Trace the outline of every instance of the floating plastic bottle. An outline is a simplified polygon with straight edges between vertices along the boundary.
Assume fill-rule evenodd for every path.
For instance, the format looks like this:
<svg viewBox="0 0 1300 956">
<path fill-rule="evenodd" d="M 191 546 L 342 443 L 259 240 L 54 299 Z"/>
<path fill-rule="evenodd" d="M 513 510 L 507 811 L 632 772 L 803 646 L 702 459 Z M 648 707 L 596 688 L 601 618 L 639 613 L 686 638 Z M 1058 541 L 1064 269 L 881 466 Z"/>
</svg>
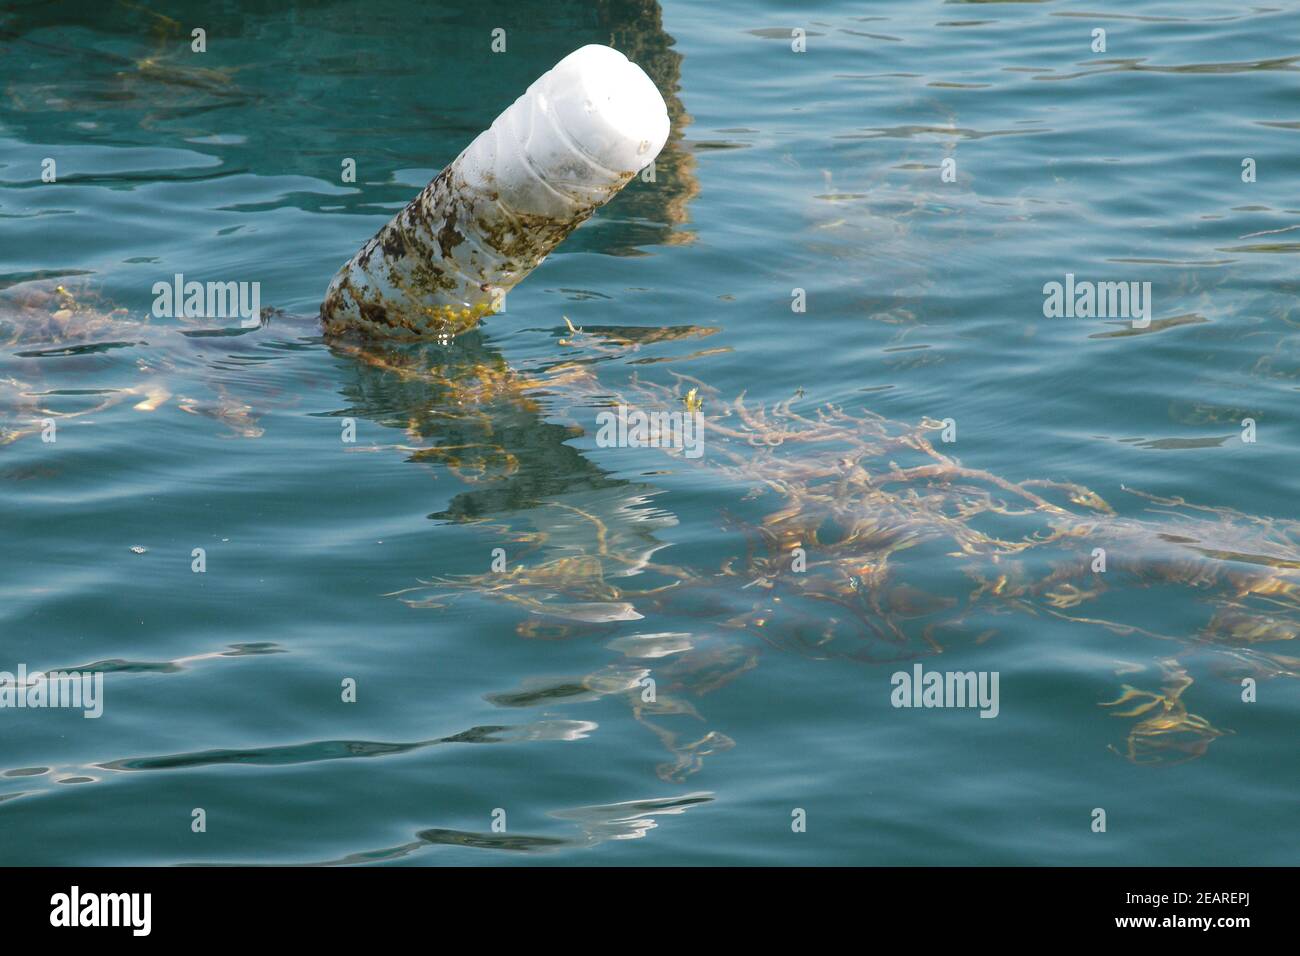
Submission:
<svg viewBox="0 0 1300 956">
<path fill-rule="evenodd" d="M 353 331 L 376 337 L 419 338 L 451 332 L 500 307 L 506 292 L 531 273 L 562 240 L 657 157 L 669 134 L 669 120 L 663 98 L 647 75 L 617 50 L 592 44 L 572 52 L 535 82 L 334 276 L 320 311 L 328 335 Z"/>
</svg>

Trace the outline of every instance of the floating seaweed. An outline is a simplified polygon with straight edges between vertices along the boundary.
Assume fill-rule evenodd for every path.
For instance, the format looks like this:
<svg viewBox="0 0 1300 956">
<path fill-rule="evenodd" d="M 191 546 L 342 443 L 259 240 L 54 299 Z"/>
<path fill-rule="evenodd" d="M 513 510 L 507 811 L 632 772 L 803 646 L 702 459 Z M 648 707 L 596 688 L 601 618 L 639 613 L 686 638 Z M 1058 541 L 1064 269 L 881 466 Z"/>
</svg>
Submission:
<svg viewBox="0 0 1300 956">
<path fill-rule="evenodd" d="M 1225 677 L 1265 680 L 1300 675 L 1300 661 L 1274 650 L 1300 633 L 1300 523 L 1126 489 L 1123 509 L 1077 482 L 1013 479 L 964 464 L 931 441 L 940 422 L 903 423 L 832 404 L 813 407 L 798 395 L 768 405 L 724 396 L 705 382 L 676 371 L 655 382 L 635 372 L 615 383 L 600 370 L 657 343 L 708 337 L 712 328 L 578 328 L 568 323 L 554 333 L 563 355 L 514 369 L 476 328 L 439 344 L 409 346 L 332 342 L 333 353 L 345 359 L 347 409 L 405 433 L 387 449 L 458 476 L 465 490 L 435 519 L 468 524 L 511 554 L 505 570 L 428 577 L 392 593 L 414 608 L 436 609 L 458 601 L 488 600 L 514 608 L 524 637 L 553 639 L 611 632 L 611 648 L 633 662 L 600 667 L 570 683 L 596 695 L 624 695 L 634 716 L 660 738 L 672 756 L 658 773 L 678 781 L 734 742 L 718 731 L 680 732 L 676 719 L 703 720 L 693 700 L 756 667 L 762 647 L 870 666 L 912 660 L 993 639 L 989 618 L 1012 613 L 1066 622 L 1160 645 L 1146 666 L 1160 675 L 1147 689 L 1125 682 L 1111 700 L 1098 700 L 1105 712 L 1134 722 L 1116 752 L 1138 764 L 1196 759 L 1227 732 L 1190 710 L 1188 657 L 1201 653 Z M 131 398 L 135 409 L 148 412 L 170 401 L 167 371 L 202 339 L 103 309 L 86 292 L 44 282 L 7 291 L 0 334 L 16 359 L 3 367 L 40 370 L 46 357 L 66 359 L 145 336 L 176 345 L 137 362 L 138 383 L 90 396 L 90 409 L 56 410 L 37 386 L 7 375 L 0 391 L 8 442 L 39 429 L 39 419 L 76 417 Z M 665 447 L 672 468 L 703 468 L 736 502 L 725 522 L 742 546 L 713 568 L 663 560 L 664 533 L 677 519 L 653 504 L 661 488 L 612 476 L 575 445 L 596 409 L 620 404 L 640 410 L 687 409 L 703 414 L 709 453 L 695 462 Z M 261 433 L 255 419 L 265 403 L 216 378 L 212 403 L 177 397 L 179 409 L 216 419 L 246 438 Z M 1158 589 L 1162 603 L 1203 607 L 1199 628 L 1168 631 L 1108 604 L 1108 596 Z M 612 631 L 615 626 L 657 616 L 703 619 L 741 639 L 678 633 L 667 645 Z M 1106 551 L 1106 573 L 1093 570 L 1098 548 Z M 648 675 L 659 683 L 655 696 L 642 694 Z"/>
<path fill-rule="evenodd" d="M 677 464 L 710 469 L 715 479 L 766 502 L 758 518 L 732 518 L 732 527 L 748 541 L 745 552 L 712 569 L 677 566 L 648 557 L 644 539 L 627 551 L 610 544 L 622 535 L 616 523 L 636 516 L 575 511 L 589 525 L 585 554 L 556 556 L 545 532 L 532 532 L 524 560 L 505 572 L 439 577 L 398 594 L 413 607 L 439 607 L 469 595 L 510 604 L 526 613 L 520 634 L 556 636 L 555 620 L 581 627 L 676 611 L 702 603 L 719 622 L 784 650 L 863 662 L 891 662 L 941 653 L 987 615 L 1017 611 L 1214 653 L 1237 674 L 1265 678 L 1295 675 L 1295 661 L 1273 653 L 1268 646 L 1300 633 L 1300 522 L 1262 517 L 1123 489 L 1145 507 L 1137 517 L 1121 514 L 1096 492 L 1077 483 L 1039 479 L 1016 481 L 965 464 L 936 448 L 929 435 L 942 424 L 928 419 L 913 426 L 832 405 L 801 411 L 793 398 L 762 407 L 741 396 L 728 400 L 703 382 L 677 373 L 671 386 L 639 379 L 617 389 L 598 381 L 593 364 L 569 361 L 532 376 L 493 378 L 497 392 L 522 403 L 543 392 L 580 408 L 617 404 L 656 410 L 706 402 L 709 453 L 697 464 L 666 448 Z M 1159 693 L 1125 686 L 1115 716 L 1140 717 L 1119 752 L 1141 764 L 1199 757 L 1224 732 L 1187 709 L 1184 697 L 1193 680 L 1167 651 L 1157 661 L 1165 680 Z M 686 745 L 648 719 L 656 713 L 697 713 L 674 694 L 698 694 L 733 679 L 757 663 L 753 644 L 713 644 L 675 655 L 665 669 L 668 695 L 647 707 L 637 686 L 626 690 L 635 715 L 658 733 L 676 759 L 659 772 L 674 781 L 698 768 L 703 755 L 730 745 L 714 733 Z M 1208 617 L 1195 634 L 1162 633 L 1135 621 L 1082 612 L 1112 591 L 1172 587 L 1208 608 Z M 918 584 L 951 576 L 966 580 L 965 597 L 925 593 Z M 587 345 L 608 359 L 613 336 Z M 1098 547 L 1110 558 L 1104 574 L 1093 570 Z M 486 525 L 505 544 L 509 527 Z M 982 644 L 994 633 L 983 629 L 974 640 Z M 584 344 L 571 327 L 568 344 Z"/>
<path fill-rule="evenodd" d="M 180 363 L 193 360 L 199 336 L 207 335 L 199 320 L 182 319 L 179 325 L 155 326 L 124 308 L 109 308 L 87 284 L 43 279 L 0 291 L 0 347 L 13 358 L 0 358 L 0 446 L 41 431 L 49 422 L 60 428 L 63 423 L 92 416 L 128 401 L 136 412 L 155 412 L 174 398 L 183 411 L 221 421 L 238 437 L 255 438 L 263 434 L 257 420 L 259 411 L 237 397 L 219 381 L 213 381 L 214 397 L 207 399 L 173 395 L 169 385 Z M 48 389 L 42 383 L 43 374 L 54 360 L 74 361 L 125 349 L 133 358 L 132 369 L 120 386 L 89 389 Z M 153 346 L 136 355 L 137 346 Z"/>
</svg>

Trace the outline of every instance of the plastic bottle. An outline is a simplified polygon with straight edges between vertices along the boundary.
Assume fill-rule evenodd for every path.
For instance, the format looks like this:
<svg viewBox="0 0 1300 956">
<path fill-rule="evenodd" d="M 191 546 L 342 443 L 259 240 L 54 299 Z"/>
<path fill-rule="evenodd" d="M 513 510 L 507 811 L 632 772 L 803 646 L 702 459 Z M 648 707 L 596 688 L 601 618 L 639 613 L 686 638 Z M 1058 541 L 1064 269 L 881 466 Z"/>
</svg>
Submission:
<svg viewBox="0 0 1300 956">
<path fill-rule="evenodd" d="M 537 80 L 336 274 L 320 308 L 327 335 L 353 331 L 376 337 L 418 338 L 452 332 L 501 306 L 505 293 L 541 264 L 550 251 L 657 156 L 668 136 L 669 120 L 662 96 L 642 70 L 610 47 L 592 44 L 576 50 Z"/>
</svg>

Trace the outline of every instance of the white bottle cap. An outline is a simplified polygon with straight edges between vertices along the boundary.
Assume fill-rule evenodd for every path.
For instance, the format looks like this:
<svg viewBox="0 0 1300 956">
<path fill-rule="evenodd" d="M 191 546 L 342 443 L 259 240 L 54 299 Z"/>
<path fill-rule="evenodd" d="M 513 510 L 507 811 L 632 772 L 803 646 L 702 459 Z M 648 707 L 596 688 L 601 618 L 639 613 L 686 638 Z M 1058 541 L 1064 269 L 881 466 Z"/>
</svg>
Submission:
<svg viewBox="0 0 1300 956">
<path fill-rule="evenodd" d="M 667 140 L 670 124 L 665 103 L 659 91 L 644 71 L 619 52 L 606 46 L 592 44 L 582 47 L 565 57 L 545 77 L 547 89 L 539 91 L 549 99 L 554 116 L 563 130 L 588 158 L 616 173 L 636 173 L 655 158 Z"/>
</svg>

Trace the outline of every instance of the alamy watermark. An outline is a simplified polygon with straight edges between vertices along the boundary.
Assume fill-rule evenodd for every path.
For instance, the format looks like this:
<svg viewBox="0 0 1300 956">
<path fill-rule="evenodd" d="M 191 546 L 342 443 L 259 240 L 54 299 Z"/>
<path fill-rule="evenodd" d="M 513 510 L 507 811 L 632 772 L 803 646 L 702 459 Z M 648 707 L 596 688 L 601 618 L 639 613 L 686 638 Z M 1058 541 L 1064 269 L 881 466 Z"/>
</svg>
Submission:
<svg viewBox="0 0 1300 956">
<path fill-rule="evenodd" d="M 999 672 L 924 671 L 921 663 L 916 663 L 911 673 L 899 671 L 892 675 L 891 705 L 896 708 L 980 708 L 980 718 L 995 718 L 1000 713 L 999 690 Z"/>
<path fill-rule="evenodd" d="M 211 282 L 185 281 L 183 273 L 176 273 L 172 282 L 160 281 L 153 285 L 152 294 L 156 297 L 153 304 L 153 316 L 159 318 L 240 318 L 242 327 L 251 328 L 260 325 L 260 282 Z"/>
<path fill-rule="evenodd" d="M 23 709 L 57 708 L 82 709 L 84 718 L 99 718 L 103 711 L 103 672 L 82 672 L 52 671 L 47 673 L 36 671 L 29 674 L 25 664 L 18 664 L 17 674 L 0 670 L 0 709 L 12 708 Z"/>
<path fill-rule="evenodd" d="M 68 893 L 56 893 L 51 898 L 50 925 L 54 927 L 129 927 L 135 937 L 150 936 L 152 894 L 147 892 L 117 893 L 82 892 L 79 886 L 73 885 Z"/>
<path fill-rule="evenodd" d="M 1119 318 L 1132 320 L 1132 328 L 1146 329 L 1151 323 L 1151 281 L 1095 282 L 1087 280 L 1076 281 L 1074 273 L 1066 273 L 1065 282 L 1050 281 L 1043 285 L 1043 316 L 1049 318 L 1071 317 L 1088 318 Z"/>
<path fill-rule="evenodd" d="M 620 404 L 613 410 L 600 411 L 596 417 L 599 428 L 595 439 L 598 447 L 663 448 L 681 448 L 685 458 L 700 458 L 703 452 L 704 421 L 702 412 L 697 408 L 680 411 L 644 411 Z"/>
</svg>

